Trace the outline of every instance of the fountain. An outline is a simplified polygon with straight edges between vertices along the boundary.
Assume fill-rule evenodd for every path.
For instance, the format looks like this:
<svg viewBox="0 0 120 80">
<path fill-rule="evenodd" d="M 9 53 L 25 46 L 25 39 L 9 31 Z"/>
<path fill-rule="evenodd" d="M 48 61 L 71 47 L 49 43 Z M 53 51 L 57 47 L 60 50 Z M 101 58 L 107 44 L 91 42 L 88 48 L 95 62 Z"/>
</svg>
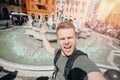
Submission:
<svg viewBox="0 0 120 80">
<path fill-rule="evenodd" d="M 56 33 L 55 29 L 57 28 L 55 26 L 54 29 L 51 29 L 53 25 L 54 23 L 55 25 L 54 20 L 53 22 L 51 17 L 48 21 L 49 22 L 42 22 L 42 16 L 41 14 L 41 18 L 38 20 L 34 22 L 32 20 L 32 18 L 29 18 L 29 20 L 28 24 L 29 22 L 28 26 L 25 26 L 25 34 L 32 36 L 37 39 L 40 40 L 42 40 L 41 33 L 40 35 L 39 29 L 39 25 L 42 24 L 43 24 L 44 28 L 47 28 L 48 30 L 48 32 L 46 34 L 48 40 L 51 41 L 56 41 L 57 39 L 55 31 Z M 33 22 L 33 24 L 31 23 Z M 53 14 L 52 13 L 52 15 L 53 15 Z"/>
<path fill-rule="evenodd" d="M 13 66 L 21 69 L 32 70 L 52 70 L 53 68 L 53 57 L 47 53 L 42 43 L 42 41 L 40 41 L 33 37 L 31 37 L 25 34 L 25 28 L 23 27 L 16 27 L 11 30 L 7 31 L 1 31 L 0 34 L 0 56 L 1 54 L 0 59 L 1 57 L 0 61 L 2 61 L 4 60 L 9 62 L 9 67 L 10 65 L 10 62 L 22 65 L 28 65 L 37 66 L 37 68 L 28 67 L 24 67 L 13 65 L 10 66 L 14 67 Z M 80 49 L 88 54 L 91 59 L 97 63 L 106 65 L 113 66 L 115 68 L 119 67 L 120 65 L 117 61 L 118 58 L 119 60 L 120 48 L 117 44 L 112 44 L 115 43 L 115 41 L 118 42 L 120 41 L 115 40 L 113 40 L 110 38 L 105 37 L 88 30 L 86 33 L 84 29 L 83 31 L 82 29 L 83 33 L 79 39 L 77 41 L 77 48 Z M 58 47 L 56 41 L 52 42 L 51 43 L 54 47 Z M 48 66 L 51 68 L 45 68 L 45 67 L 42 69 L 38 68 L 41 66 Z M 113 57 L 113 61 L 112 59 L 110 55 L 114 55 L 116 56 L 111 56 Z M 87 34 L 90 33 L 89 36 L 84 35 Z M 0 63 L 5 64 L 1 62 L 0 62 Z M 117 54 L 114 53 L 117 52 Z M 117 63 L 117 65 L 115 64 Z"/>
<path fill-rule="evenodd" d="M 40 35 L 41 35 L 39 31 L 39 27 L 37 26 L 33 26 L 34 24 L 32 24 L 33 21 L 31 17 L 29 17 L 29 20 L 27 24 L 23 26 L 17 27 L 14 28 L 8 31 L 1 31 L 0 38 L 0 42 L 1 42 L 0 46 L 1 50 L 0 53 L 0 65 L 2 65 L 8 69 L 8 71 L 10 67 L 10 70 L 17 70 L 19 71 L 18 75 L 23 76 L 24 76 L 23 73 L 24 73 L 28 74 L 29 77 L 31 75 L 27 73 L 24 71 L 33 71 L 34 74 L 34 71 L 39 71 L 41 72 L 36 72 L 38 77 L 38 74 L 42 76 L 42 75 L 51 76 L 54 69 L 53 64 L 53 56 L 52 56 L 48 54 L 47 53 L 43 45 L 41 40 L 42 40 Z M 49 41 L 52 41 L 52 45 L 55 47 L 57 47 L 56 42 L 57 39 L 56 38 L 55 30 L 49 30 L 47 33 L 47 37 Z M 42 21 L 40 19 L 38 23 L 35 24 L 38 24 Z M 31 76 L 36 76 L 35 74 Z M 44 27 L 47 28 L 47 26 Z M 9 63 L 9 67 L 8 65 Z M 34 37 L 31 37 L 32 36 Z"/>
</svg>

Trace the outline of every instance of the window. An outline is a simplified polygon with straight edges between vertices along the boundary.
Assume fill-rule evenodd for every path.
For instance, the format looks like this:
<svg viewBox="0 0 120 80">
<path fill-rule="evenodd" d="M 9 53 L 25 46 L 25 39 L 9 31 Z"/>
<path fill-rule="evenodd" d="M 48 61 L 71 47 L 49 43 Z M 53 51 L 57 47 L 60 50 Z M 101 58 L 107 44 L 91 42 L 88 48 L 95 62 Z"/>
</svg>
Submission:
<svg viewBox="0 0 120 80">
<path fill-rule="evenodd" d="M 75 12 L 77 13 L 77 8 Z"/>
<path fill-rule="evenodd" d="M 48 0 L 46 0 L 46 4 L 48 4 Z"/>
<path fill-rule="evenodd" d="M 23 6 L 24 7 L 26 8 L 26 3 L 24 3 Z"/>
<path fill-rule="evenodd" d="M 31 8 L 34 9 L 34 5 L 31 5 Z"/>
<path fill-rule="evenodd" d="M 48 15 L 45 15 L 45 21 L 48 21 Z"/>
<path fill-rule="evenodd" d="M 41 3 L 41 0 L 38 0 L 38 3 Z"/>
<path fill-rule="evenodd" d="M 52 8 L 52 12 L 54 12 L 54 8 Z"/>
<path fill-rule="evenodd" d="M 81 3 L 79 1 L 76 1 L 76 6 L 77 6 Z"/>
<path fill-rule="evenodd" d="M 15 5 L 13 4 L 15 4 L 15 1 L 13 0 L 9 0 L 9 4 Z"/>
<path fill-rule="evenodd" d="M 42 18 L 41 17 L 38 13 L 38 19 Z"/>
<path fill-rule="evenodd" d="M 33 13 L 32 12 L 31 16 L 34 21 L 35 18 L 35 14 Z"/>
<path fill-rule="evenodd" d="M 68 11 L 68 8 L 66 8 L 66 11 Z"/>
<path fill-rule="evenodd" d="M 54 0 L 52 0 L 52 5 L 54 5 Z"/>
<path fill-rule="evenodd" d="M 69 5 L 70 1 L 68 0 L 67 1 L 67 5 Z"/>
<path fill-rule="evenodd" d="M 71 12 L 72 8 L 71 7 L 69 12 Z"/>
<path fill-rule="evenodd" d="M 19 7 L 20 3 L 19 5 L 19 0 L 17 0 L 16 2 L 16 6 L 17 4 Z"/>
<path fill-rule="evenodd" d="M 9 3 L 9 1 L 7 0 L 0 0 L 1 2 L 5 3 Z"/>
<path fill-rule="evenodd" d="M 20 12 L 20 9 L 18 9 L 18 12 Z"/>
</svg>

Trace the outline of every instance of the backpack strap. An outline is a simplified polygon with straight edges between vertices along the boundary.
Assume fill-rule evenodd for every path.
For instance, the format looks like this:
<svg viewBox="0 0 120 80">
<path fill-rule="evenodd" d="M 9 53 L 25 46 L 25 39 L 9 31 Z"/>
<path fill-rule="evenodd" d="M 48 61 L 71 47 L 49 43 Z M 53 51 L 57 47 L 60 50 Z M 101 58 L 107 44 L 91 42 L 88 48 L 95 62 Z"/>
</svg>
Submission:
<svg viewBox="0 0 120 80">
<path fill-rule="evenodd" d="M 86 56 L 88 55 L 79 50 L 75 50 L 71 56 L 69 56 L 67 61 L 66 64 L 64 71 L 64 74 L 65 80 L 68 80 L 68 76 L 72 68 L 74 62 L 77 57 L 82 55 L 86 55 Z"/>
<path fill-rule="evenodd" d="M 53 80 L 55 79 L 58 71 L 58 66 L 57 68 L 56 62 L 57 62 L 59 58 L 61 53 L 61 49 L 59 49 L 55 56 L 54 61 L 55 70 L 54 71 L 52 77 Z"/>
<path fill-rule="evenodd" d="M 65 79 L 66 80 L 67 80 L 67 76 L 68 76 L 70 71 L 71 71 L 73 64 L 76 58 L 81 55 L 86 55 L 86 56 L 88 55 L 79 50 L 75 50 L 71 56 L 69 56 L 67 61 L 66 64 L 64 71 L 63 77 L 64 75 Z M 54 61 L 55 71 L 53 72 L 52 79 L 55 80 L 58 70 L 58 68 L 56 64 L 59 58 L 61 53 L 61 49 L 59 49 L 55 56 Z"/>
</svg>

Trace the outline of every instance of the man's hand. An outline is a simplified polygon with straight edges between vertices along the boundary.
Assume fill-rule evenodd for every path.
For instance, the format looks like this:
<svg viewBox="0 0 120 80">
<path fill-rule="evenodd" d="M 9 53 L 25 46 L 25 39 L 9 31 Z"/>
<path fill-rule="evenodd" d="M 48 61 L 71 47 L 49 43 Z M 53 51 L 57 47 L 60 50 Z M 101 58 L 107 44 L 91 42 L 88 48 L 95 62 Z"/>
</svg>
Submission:
<svg viewBox="0 0 120 80">
<path fill-rule="evenodd" d="M 51 45 L 47 39 L 46 35 L 45 34 L 48 30 L 49 29 L 45 29 L 42 25 L 41 23 L 39 27 L 40 27 L 40 33 L 43 35 L 41 35 L 43 42 L 44 45 L 47 52 L 53 55 L 54 55 L 54 50 L 55 50 Z"/>
<path fill-rule="evenodd" d="M 39 27 L 40 27 L 40 32 L 41 34 L 45 34 L 48 30 L 49 29 L 45 29 L 41 23 Z"/>
</svg>

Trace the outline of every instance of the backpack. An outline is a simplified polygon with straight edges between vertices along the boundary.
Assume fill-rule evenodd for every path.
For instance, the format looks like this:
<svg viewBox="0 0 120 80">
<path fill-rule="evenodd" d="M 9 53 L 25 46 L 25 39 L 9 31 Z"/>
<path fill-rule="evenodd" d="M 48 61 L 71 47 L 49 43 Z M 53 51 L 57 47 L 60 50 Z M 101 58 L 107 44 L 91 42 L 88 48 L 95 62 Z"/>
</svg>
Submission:
<svg viewBox="0 0 120 80">
<path fill-rule="evenodd" d="M 69 73 L 71 70 L 74 62 L 77 57 L 82 55 L 86 55 L 86 56 L 88 55 L 79 50 L 75 50 L 71 56 L 69 56 L 67 61 L 66 64 L 64 71 L 64 74 L 65 80 L 69 80 L 66 78 L 68 77 Z M 53 72 L 52 79 L 55 80 L 58 70 L 58 68 L 56 64 L 59 58 L 61 53 L 61 49 L 59 50 L 58 51 L 55 56 L 54 61 L 55 71 Z"/>
</svg>

